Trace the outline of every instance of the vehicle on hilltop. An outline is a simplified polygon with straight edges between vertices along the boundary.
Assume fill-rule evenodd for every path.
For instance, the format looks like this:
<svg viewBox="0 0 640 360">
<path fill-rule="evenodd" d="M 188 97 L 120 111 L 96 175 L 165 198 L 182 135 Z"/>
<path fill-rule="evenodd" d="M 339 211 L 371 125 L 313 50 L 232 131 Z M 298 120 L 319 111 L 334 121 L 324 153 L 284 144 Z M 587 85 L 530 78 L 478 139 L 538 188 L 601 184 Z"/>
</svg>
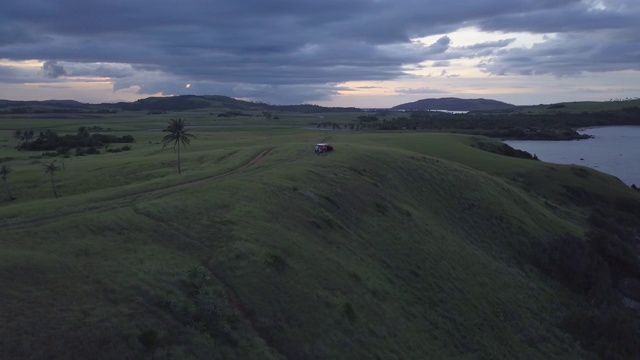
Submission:
<svg viewBox="0 0 640 360">
<path fill-rule="evenodd" d="M 333 146 L 327 143 L 320 143 L 315 145 L 315 153 L 319 155 L 325 153 L 330 152 L 334 150 Z"/>
</svg>

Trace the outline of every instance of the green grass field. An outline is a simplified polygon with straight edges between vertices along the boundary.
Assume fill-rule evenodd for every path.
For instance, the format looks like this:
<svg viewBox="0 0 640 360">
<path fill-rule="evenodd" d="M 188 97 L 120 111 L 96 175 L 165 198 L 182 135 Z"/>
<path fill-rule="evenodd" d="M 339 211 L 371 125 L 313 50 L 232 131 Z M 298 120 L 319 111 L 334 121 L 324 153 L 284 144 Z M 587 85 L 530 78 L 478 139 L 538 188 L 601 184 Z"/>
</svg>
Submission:
<svg viewBox="0 0 640 360">
<path fill-rule="evenodd" d="M 0 357 L 28 359 L 84 358 L 213 359 L 583 359 L 607 357 L 601 349 L 567 330 L 566 320 L 578 311 L 591 312 L 588 297 L 574 292 L 535 265 L 539 250 L 563 235 L 583 236 L 591 208 L 613 206 L 619 198 L 640 203 L 640 195 L 613 177 L 589 169 L 514 158 L 480 150 L 472 145 L 493 140 L 475 136 L 429 133 L 397 133 L 305 130 L 320 120 L 349 122 L 355 114 L 281 114 L 278 121 L 255 117 L 219 118 L 210 110 L 154 115 L 132 112 L 87 119 L 0 117 L 0 160 L 14 170 L 6 179 L 16 200 L 10 201 L 3 191 L 0 212 Z M 74 132 L 80 126 L 100 126 L 115 133 L 135 136 L 131 151 L 64 158 L 43 158 L 37 153 L 15 150 L 14 129 L 54 129 L 61 134 Z M 174 149 L 159 144 L 168 120 L 177 117 L 186 119 L 197 138 L 181 152 L 183 174 L 177 175 Z M 42 165 L 54 162 L 64 169 L 54 174 L 59 198 L 54 199 L 49 176 Z M 313 144 L 330 141 L 336 150 L 326 156 L 315 156 Z M 626 211 L 629 227 L 640 222 Z"/>
</svg>

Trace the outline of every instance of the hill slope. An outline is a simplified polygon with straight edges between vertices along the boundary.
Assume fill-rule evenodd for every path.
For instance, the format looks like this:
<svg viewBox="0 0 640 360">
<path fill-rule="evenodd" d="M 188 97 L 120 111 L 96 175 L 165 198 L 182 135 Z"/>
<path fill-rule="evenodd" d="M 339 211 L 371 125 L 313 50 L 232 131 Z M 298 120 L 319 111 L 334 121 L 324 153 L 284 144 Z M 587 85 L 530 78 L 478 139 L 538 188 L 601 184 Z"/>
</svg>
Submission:
<svg viewBox="0 0 640 360">
<path fill-rule="evenodd" d="M 427 110 L 467 111 L 486 110 L 501 110 L 514 108 L 517 106 L 498 101 L 480 98 L 478 99 L 463 99 L 452 97 L 447 98 L 429 99 L 424 99 L 413 102 L 398 105 L 391 108 L 393 110 L 412 110 L 414 111 Z"/>
<path fill-rule="evenodd" d="M 637 355 L 624 345 L 634 328 L 633 316 L 618 304 L 611 279 L 635 275 L 634 262 L 623 263 L 615 252 L 575 259 L 556 244 L 580 245 L 592 206 L 604 210 L 605 229 L 616 229 L 625 240 L 627 226 L 638 226 L 640 195 L 609 176 L 582 167 L 554 165 L 503 156 L 476 148 L 485 138 L 439 134 L 341 134 L 334 139 L 306 132 L 286 133 L 274 136 L 201 133 L 184 157 L 185 174 L 177 178 L 170 166 L 174 153 L 161 154 L 150 140 L 158 134 L 142 133 L 135 152 L 125 158 L 105 157 L 98 163 L 79 158 L 67 164 L 59 198 L 1 204 L 0 294 L 4 322 L 0 329 L 0 353 L 3 358 L 133 358 L 349 359 L 360 358 L 467 358 L 586 359 L 611 354 L 626 357 Z M 337 150 L 328 156 L 315 156 L 309 147 L 309 141 L 333 141 Z M 103 187 L 83 192 L 77 188 L 96 182 Z M 16 181 L 15 193 L 28 190 Z M 623 223 L 608 217 L 622 213 Z M 625 270 L 607 264 L 628 264 Z M 585 329 L 574 324 L 595 324 Z M 607 266 L 610 273 L 597 272 Z"/>
</svg>

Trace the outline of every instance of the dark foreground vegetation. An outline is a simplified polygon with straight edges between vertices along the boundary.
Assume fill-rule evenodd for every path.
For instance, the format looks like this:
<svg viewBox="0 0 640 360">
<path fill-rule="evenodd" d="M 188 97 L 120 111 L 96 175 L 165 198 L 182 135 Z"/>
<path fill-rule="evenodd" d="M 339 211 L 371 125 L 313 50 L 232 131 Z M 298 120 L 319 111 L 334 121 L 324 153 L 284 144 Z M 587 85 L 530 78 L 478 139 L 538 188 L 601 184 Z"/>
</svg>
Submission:
<svg viewBox="0 0 640 360">
<path fill-rule="evenodd" d="M 640 358 L 640 348 L 636 345 L 640 330 L 640 255 L 638 230 L 640 226 L 640 201 L 632 198 L 619 198 L 610 203 L 604 202 L 600 199 L 593 201 L 593 208 L 588 218 L 588 229 L 582 237 L 567 234 L 539 244 L 540 248 L 530 254 L 532 262 L 545 274 L 579 296 L 585 304 L 570 311 L 561 319 L 560 326 L 579 340 L 584 348 L 594 352 L 604 359 L 633 359 Z"/>
<path fill-rule="evenodd" d="M 501 131 L 509 119 L 533 133 L 536 116 L 540 130 L 555 126 L 548 112 L 567 108 L 542 109 L 540 113 L 471 114 L 352 112 L 288 113 L 207 96 L 203 101 L 235 104 L 149 114 L 150 109 L 119 110 L 102 118 L 52 120 L 20 115 L 0 116 L 0 173 L 4 188 L 0 210 L 0 359 L 37 359 L 99 358 L 108 359 L 452 359 L 640 359 L 640 192 L 613 177 L 588 168 L 545 163 L 478 133 Z M 56 152 L 60 149 L 114 148 L 114 143 L 132 140 L 135 135 L 137 151 L 101 156 L 45 159 L 31 157 L 32 151 Z M 336 149 L 325 156 L 315 156 L 312 145 L 330 142 Z M 572 128 L 583 118 L 567 114 L 557 132 Z M 345 131 L 313 131 L 306 129 L 311 121 Z M 132 129 L 165 129 L 108 137 Z M 398 127 L 383 132 L 380 126 L 398 123 Z M 450 130 L 475 134 L 448 134 Z M 223 128 L 237 123 L 246 127 Z"/>
</svg>

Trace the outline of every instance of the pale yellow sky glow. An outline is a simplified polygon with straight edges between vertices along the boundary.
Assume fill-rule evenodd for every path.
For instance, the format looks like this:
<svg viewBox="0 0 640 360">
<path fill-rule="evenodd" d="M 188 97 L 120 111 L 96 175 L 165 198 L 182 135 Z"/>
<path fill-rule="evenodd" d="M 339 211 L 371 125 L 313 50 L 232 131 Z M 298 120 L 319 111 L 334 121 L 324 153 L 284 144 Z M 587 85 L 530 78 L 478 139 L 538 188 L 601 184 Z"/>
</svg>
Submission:
<svg viewBox="0 0 640 360">
<path fill-rule="evenodd" d="M 361 97 L 373 99 L 391 95 L 400 96 L 409 96 L 416 99 L 431 97 L 445 97 L 449 96 L 478 97 L 500 94 L 524 95 L 533 93 L 539 89 L 507 86 L 510 78 L 513 82 L 517 76 L 498 76 L 488 74 L 476 66 L 482 61 L 486 61 L 489 57 L 478 57 L 473 59 L 458 59 L 447 61 L 447 66 L 434 66 L 439 62 L 431 60 L 421 63 L 422 68 L 416 70 L 414 66 L 407 67 L 406 73 L 410 75 L 403 79 L 384 81 L 361 81 L 340 83 L 338 87 L 348 89 L 339 91 L 340 96 L 346 97 L 339 103 L 346 103 Z M 474 28 L 468 27 L 449 34 L 440 34 L 413 40 L 427 47 L 447 35 L 451 40 L 451 50 L 481 43 L 510 39 L 516 39 L 504 48 L 524 47 L 529 48 L 535 44 L 543 42 L 553 38 L 555 34 L 506 33 L 498 32 L 482 32 Z M 482 79 L 488 81 L 477 85 L 472 85 L 474 80 Z M 416 93 L 412 95 L 406 95 L 413 89 Z M 487 82 L 495 84 L 487 88 Z M 425 89 L 421 94 L 420 89 Z"/>
<path fill-rule="evenodd" d="M 556 35 L 552 33 L 546 34 L 534 34 L 522 32 L 507 33 L 503 32 L 489 32 L 481 31 L 473 27 L 467 27 L 458 30 L 452 33 L 435 35 L 421 38 L 414 39 L 414 41 L 427 45 L 432 44 L 445 35 L 451 39 L 451 46 L 456 47 L 471 46 L 479 43 L 509 39 L 514 39 L 516 40 L 507 47 L 531 47 L 533 44 L 542 42 L 551 37 Z"/>
<path fill-rule="evenodd" d="M 11 66 L 27 68 L 41 68 L 44 63 L 43 61 L 36 60 L 14 61 L 7 59 L 0 59 L 0 66 Z"/>
</svg>

